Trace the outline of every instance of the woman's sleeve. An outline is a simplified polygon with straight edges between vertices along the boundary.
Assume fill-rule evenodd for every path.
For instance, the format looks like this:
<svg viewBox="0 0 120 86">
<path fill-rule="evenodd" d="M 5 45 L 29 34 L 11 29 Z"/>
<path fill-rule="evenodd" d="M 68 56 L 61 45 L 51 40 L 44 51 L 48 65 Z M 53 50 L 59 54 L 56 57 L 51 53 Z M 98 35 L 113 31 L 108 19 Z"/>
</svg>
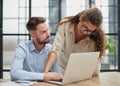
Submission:
<svg viewBox="0 0 120 86">
<path fill-rule="evenodd" d="M 54 40 L 51 51 L 54 51 L 55 52 L 58 57 L 64 45 L 65 39 L 65 25 L 63 24 L 59 26 Z"/>
<path fill-rule="evenodd" d="M 101 61 L 99 59 L 96 66 L 96 69 L 94 71 L 93 76 L 98 75 L 99 75 L 101 67 Z"/>
</svg>

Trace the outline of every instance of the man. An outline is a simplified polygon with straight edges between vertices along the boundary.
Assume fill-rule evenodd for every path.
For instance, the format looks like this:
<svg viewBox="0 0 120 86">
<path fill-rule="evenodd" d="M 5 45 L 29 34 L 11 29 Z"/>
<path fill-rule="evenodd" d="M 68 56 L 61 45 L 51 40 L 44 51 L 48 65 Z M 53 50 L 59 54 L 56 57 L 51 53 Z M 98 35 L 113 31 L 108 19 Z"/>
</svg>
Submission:
<svg viewBox="0 0 120 86">
<path fill-rule="evenodd" d="M 27 30 L 28 30 L 30 34 L 31 40 L 23 44 L 19 44 L 17 47 L 12 64 L 10 73 L 11 75 L 11 79 L 14 80 L 55 80 L 61 78 L 59 77 L 63 77 L 59 74 L 60 72 L 58 62 L 55 63 L 53 67 L 52 67 L 50 71 L 52 72 L 50 72 L 45 74 L 43 73 L 44 69 L 48 56 L 48 51 L 50 50 L 51 46 L 52 45 L 48 44 L 50 41 L 50 33 L 48 29 L 46 22 L 45 24 L 46 20 L 46 19 L 42 17 L 31 17 L 27 24 L 26 23 Z M 56 73 L 57 72 L 59 73 Z"/>
</svg>

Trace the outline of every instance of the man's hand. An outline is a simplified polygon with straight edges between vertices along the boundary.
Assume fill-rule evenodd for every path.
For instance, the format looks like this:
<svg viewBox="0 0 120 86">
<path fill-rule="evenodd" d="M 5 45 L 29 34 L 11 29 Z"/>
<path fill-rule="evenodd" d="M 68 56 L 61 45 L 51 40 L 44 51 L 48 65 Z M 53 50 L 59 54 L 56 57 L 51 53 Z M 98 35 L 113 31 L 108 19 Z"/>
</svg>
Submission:
<svg viewBox="0 0 120 86">
<path fill-rule="evenodd" d="M 44 74 L 44 79 L 45 81 L 52 80 L 58 80 L 63 79 L 63 76 L 61 74 L 54 72 L 49 72 Z"/>
</svg>

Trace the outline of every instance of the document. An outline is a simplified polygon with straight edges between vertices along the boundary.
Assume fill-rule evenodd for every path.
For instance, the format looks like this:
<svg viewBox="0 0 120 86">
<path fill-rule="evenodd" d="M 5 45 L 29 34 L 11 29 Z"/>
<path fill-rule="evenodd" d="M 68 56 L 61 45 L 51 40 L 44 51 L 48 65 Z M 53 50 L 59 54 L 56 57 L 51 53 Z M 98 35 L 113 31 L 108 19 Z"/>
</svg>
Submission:
<svg viewBox="0 0 120 86">
<path fill-rule="evenodd" d="M 35 84 L 39 84 L 36 82 L 28 81 L 24 81 L 18 80 L 16 81 L 10 81 L 2 83 L 0 83 L 0 86 L 27 86 Z"/>
<path fill-rule="evenodd" d="M 23 86 L 27 86 L 35 84 L 38 84 L 37 81 L 29 81 L 21 80 L 18 80 L 14 81 L 14 82 L 19 84 Z"/>
<path fill-rule="evenodd" d="M 0 83 L 0 86 L 23 86 L 19 84 L 11 81 L 7 81 L 9 82 Z"/>
</svg>

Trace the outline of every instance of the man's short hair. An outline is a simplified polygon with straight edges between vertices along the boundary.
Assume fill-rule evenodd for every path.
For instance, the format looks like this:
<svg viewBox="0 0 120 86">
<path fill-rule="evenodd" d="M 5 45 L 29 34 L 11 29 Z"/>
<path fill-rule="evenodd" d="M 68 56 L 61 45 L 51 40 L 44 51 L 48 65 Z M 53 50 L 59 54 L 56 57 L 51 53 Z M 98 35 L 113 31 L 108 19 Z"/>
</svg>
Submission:
<svg viewBox="0 0 120 86">
<path fill-rule="evenodd" d="M 27 21 L 26 27 L 28 31 L 35 30 L 36 30 L 36 26 L 41 23 L 45 23 L 46 22 L 46 18 L 44 17 L 31 17 L 28 22 Z"/>
</svg>

